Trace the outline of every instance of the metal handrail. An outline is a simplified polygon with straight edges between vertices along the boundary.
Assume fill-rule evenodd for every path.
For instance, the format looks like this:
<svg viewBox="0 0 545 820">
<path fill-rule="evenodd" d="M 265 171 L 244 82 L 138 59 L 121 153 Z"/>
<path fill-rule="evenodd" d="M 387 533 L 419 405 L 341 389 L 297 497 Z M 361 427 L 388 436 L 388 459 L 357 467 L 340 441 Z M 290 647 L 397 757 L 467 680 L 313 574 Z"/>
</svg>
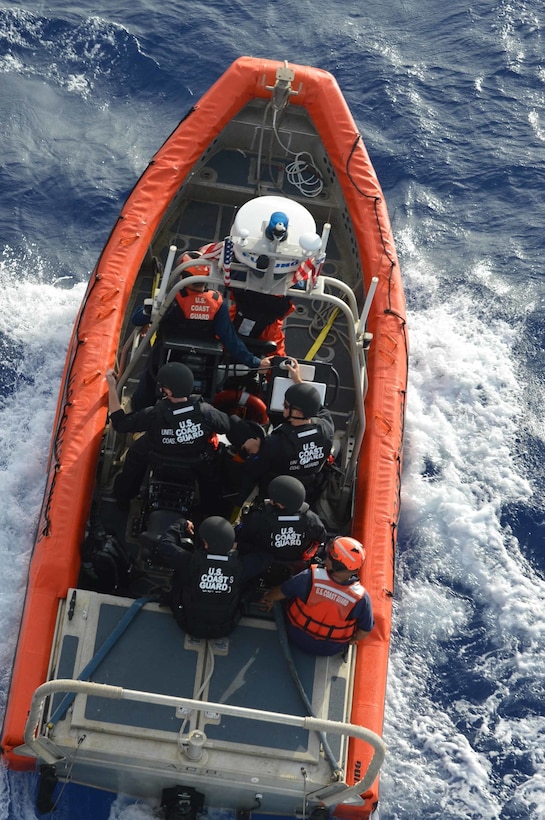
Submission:
<svg viewBox="0 0 545 820">
<path fill-rule="evenodd" d="M 365 792 L 376 779 L 385 756 L 385 744 L 379 736 L 367 728 L 346 723 L 265 711 L 230 705 L 128 689 L 107 684 L 67 679 L 60 679 L 44 683 L 34 691 L 24 734 L 24 742 L 32 747 L 35 742 L 39 743 L 36 733 L 43 710 L 45 700 L 50 696 L 59 692 L 85 695 L 117 700 L 127 700 L 176 708 L 183 707 L 192 710 L 217 712 L 224 715 L 303 728 L 309 731 L 323 732 L 354 737 L 366 742 L 373 748 L 373 756 L 363 777 L 351 787 L 343 783 L 334 784 L 328 794 L 319 800 L 324 806 L 332 806 L 345 801 L 350 797 Z"/>
<path fill-rule="evenodd" d="M 140 342 L 127 366 L 119 376 L 117 383 L 117 388 L 118 396 L 121 396 L 122 389 L 130 376 L 136 368 L 137 363 L 143 354 L 150 346 L 152 338 L 158 329 L 161 321 L 163 317 L 179 292 L 184 288 L 187 283 L 180 279 L 171 289 L 163 300 L 156 314 L 153 318 L 149 325 L 145 336 Z M 200 276 L 195 276 L 191 279 L 193 284 L 209 283 L 209 278 L 205 275 Z M 184 263 L 187 267 L 190 263 Z"/>
<path fill-rule="evenodd" d="M 365 332 L 366 325 L 371 306 L 378 284 L 379 280 L 377 276 L 373 276 L 371 280 L 370 286 L 368 291 L 366 297 L 356 332 L 357 336 Z"/>
<path fill-rule="evenodd" d="M 318 281 L 317 288 L 308 293 L 302 291 L 298 294 L 300 298 L 311 301 L 322 301 L 336 308 L 345 316 L 348 329 L 352 328 L 354 332 L 349 332 L 350 355 L 355 388 L 355 412 L 357 420 L 357 432 L 355 437 L 354 448 L 355 452 L 359 452 L 365 428 L 364 394 L 363 387 L 365 364 L 363 350 L 356 336 L 355 329 L 360 319 L 353 294 L 347 302 L 336 296 L 324 293 L 324 285 L 329 284 L 346 293 L 350 292 L 348 287 L 341 280 L 337 280 L 330 277 L 322 276 Z M 177 293 L 184 288 L 184 282 L 180 279 L 169 291 L 164 299 L 157 315 L 153 320 L 124 372 L 119 377 L 117 384 L 117 392 L 120 397 L 124 385 L 135 368 L 136 364 L 157 330 L 161 320 L 175 298 Z M 202 276 L 193 276 L 192 282 L 197 284 L 202 282 L 210 284 L 210 277 Z M 231 283 L 237 288 L 238 283 Z M 201 260 L 190 260 L 194 263 Z M 354 464 L 350 476 L 355 468 Z"/>
</svg>

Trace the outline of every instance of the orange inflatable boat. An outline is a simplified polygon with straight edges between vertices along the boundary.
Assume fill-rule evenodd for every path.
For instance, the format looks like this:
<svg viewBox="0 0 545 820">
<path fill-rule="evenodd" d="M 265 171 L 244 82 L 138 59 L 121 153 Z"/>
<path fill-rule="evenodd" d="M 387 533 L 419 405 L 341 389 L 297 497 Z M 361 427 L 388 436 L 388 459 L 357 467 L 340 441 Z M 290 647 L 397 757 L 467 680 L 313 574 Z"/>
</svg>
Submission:
<svg viewBox="0 0 545 820">
<path fill-rule="evenodd" d="M 68 351 L 52 438 L 46 489 L 33 555 L 2 734 L 3 759 L 13 769 L 47 771 L 50 783 L 67 778 L 92 787 L 155 799 L 171 817 L 182 802 L 191 816 L 208 807 L 257 813 L 367 818 L 377 807 L 392 605 L 394 563 L 399 506 L 408 345 L 402 281 L 384 197 L 362 139 L 334 77 L 320 69 L 245 57 L 237 60 L 189 112 L 153 158 L 127 200 L 91 276 Z M 294 381 L 311 384 L 334 428 L 312 474 L 294 471 L 326 533 L 313 558 L 290 563 L 274 557 L 244 596 L 238 626 L 219 638 L 196 637 L 178 627 L 167 601 L 177 577 L 156 551 L 160 536 L 182 516 L 198 525 L 210 513 L 210 501 L 237 528 L 264 499 L 259 481 L 247 498 L 240 496 L 249 476 L 240 431 L 270 437 L 275 425 L 286 424 L 285 394 Z M 155 403 L 154 381 L 161 366 L 182 362 L 193 373 L 195 399 L 229 416 L 238 435 L 221 434 L 213 452 L 213 495 L 196 478 L 198 471 L 154 453 L 132 498 L 120 498 L 118 489 L 131 436 L 109 423 L 106 371 L 116 369 L 118 398 L 126 412 Z M 261 596 L 313 562 L 327 562 L 327 541 L 340 534 L 359 540 L 367 553 L 359 577 L 371 600 L 375 624 L 368 636 L 327 657 L 303 651 L 286 636 L 281 604 L 268 613 Z M 171 319 L 189 289 L 187 274 L 205 309 L 230 309 L 232 331 L 188 316 L 176 326 Z"/>
</svg>

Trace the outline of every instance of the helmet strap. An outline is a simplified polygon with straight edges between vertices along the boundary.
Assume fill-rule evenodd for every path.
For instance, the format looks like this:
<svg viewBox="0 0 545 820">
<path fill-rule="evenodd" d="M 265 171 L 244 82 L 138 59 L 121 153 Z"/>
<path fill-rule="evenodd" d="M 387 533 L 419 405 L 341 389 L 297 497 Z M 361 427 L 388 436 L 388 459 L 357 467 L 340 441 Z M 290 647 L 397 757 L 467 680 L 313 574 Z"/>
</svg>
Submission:
<svg viewBox="0 0 545 820">
<path fill-rule="evenodd" d="M 302 413 L 302 411 L 298 408 L 294 407 L 286 402 L 284 404 L 284 409 L 288 409 L 288 415 L 284 417 L 287 422 L 292 420 L 297 421 L 304 421 L 306 420 Z M 301 414 L 301 416 L 293 416 L 293 410 L 295 410 Z"/>
<path fill-rule="evenodd" d="M 332 558 L 331 556 L 327 556 L 331 563 L 331 571 L 335 573 L 336 572 L 349 572 L 350 570 L 341 562 L 336 559 Z"/>
</svg>

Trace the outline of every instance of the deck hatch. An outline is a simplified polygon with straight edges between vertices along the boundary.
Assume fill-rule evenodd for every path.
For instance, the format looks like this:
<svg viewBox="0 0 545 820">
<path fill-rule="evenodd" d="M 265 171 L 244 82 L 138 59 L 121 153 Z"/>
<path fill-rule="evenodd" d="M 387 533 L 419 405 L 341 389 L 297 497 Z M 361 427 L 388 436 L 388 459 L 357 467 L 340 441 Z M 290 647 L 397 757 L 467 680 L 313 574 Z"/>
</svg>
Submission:
<svg viewBox="0 0 545 820">
<path fill-rule="evenodd" d="M 115 647 L 99 665 L 92 677 L 92 681 L 163 694 L 182 695 L 193 691 L 198 657 L 196 653 L 185 653 L 183 636 L 168 610 L 156 608 L 142 610 L 119 640 Z M 173 709 L 151 704 L 138 704 L 128 701 L 106 701 L 100 698 L 88 697 L 84 711 L 84 721 L 98 721 L 159 731 L 178 732 L 181 724 Z M 93 655 L 113 630 L 125 612 L 125 607 L 102 603 L 99 612 L 96 635 L 92 650 Z"/>
</svg>

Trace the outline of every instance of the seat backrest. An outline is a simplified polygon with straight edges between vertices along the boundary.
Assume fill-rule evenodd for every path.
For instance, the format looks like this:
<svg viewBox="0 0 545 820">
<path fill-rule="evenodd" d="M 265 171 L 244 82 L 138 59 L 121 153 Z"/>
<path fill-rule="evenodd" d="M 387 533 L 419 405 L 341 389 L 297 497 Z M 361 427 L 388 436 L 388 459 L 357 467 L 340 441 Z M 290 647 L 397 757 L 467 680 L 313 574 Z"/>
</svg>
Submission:
<svg viewBox="0 0 545 820">
<path fill-rule="evenodd" d="M 211 339 L 203 339 L 187 337 L 188 336 L 180 337 L 168 336 L 163 341 L 163 346 L 165 350 L 170 350 L 191 355 L 201 355 L 221 358 L 223 355 L 223 347 L 219 340 Z"/>
<path fill-rule="evenodd" d="M 146 511 L 143 517 L 145 521 L 150 513 L 155 510 L 174 510 L 178 515 L 189 517 L 195 501 L 195 481 L 188 471 L 182 473 L 176 472 L 169 468 L 168 472 L 157 475 L 154 471 L 150 473 L 146 506 Z"/>
<path fill-rule="evenodd" d="M 218 365 L 225 354 L 221 343 L 217 340 L 170 336 L 163 339 L 160 365 L 170 361 L 178 361 L 187 365 L 192 371 L 195 379 L 194 392 L 200 395 L 209 402 L 212 402 L 217 391 L 218 375 Z"/>
</svg>

